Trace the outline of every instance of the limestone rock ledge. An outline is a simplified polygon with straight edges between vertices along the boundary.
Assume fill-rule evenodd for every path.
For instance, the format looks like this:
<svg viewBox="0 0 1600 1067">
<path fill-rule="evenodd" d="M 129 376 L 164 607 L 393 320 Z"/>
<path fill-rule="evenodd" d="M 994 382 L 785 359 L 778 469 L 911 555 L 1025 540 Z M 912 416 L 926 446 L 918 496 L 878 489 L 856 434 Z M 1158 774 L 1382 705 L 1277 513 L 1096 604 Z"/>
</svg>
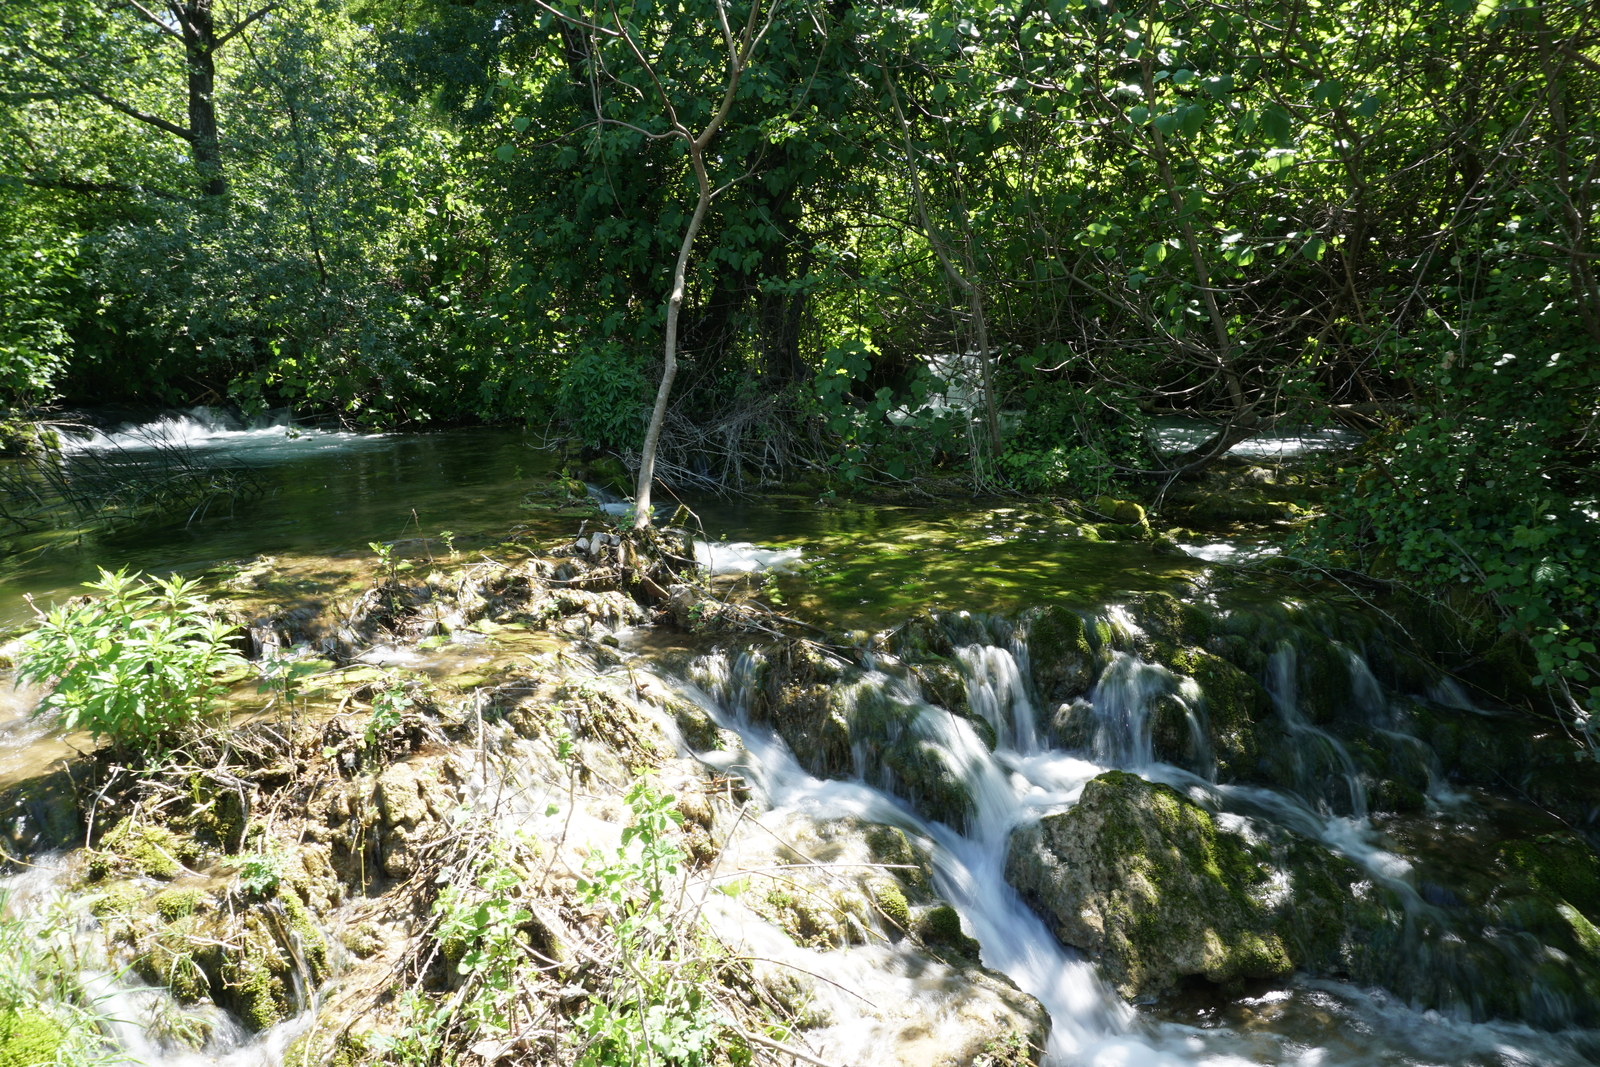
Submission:
<svg viewBox="0 0 1600 1067">
<path fill-rule="evenodd" d="M 1286 892 L 1269 864 L 1236 835 L 1218 832 L 1211 815 L 1167 786 L 1152 784 L 1128 773 L 1112 771 L 1091 780 L 1074 809 L 1016 830 L 1010 844 L 1006 876 L 1030 904 L 1054 924 L 1057 937 L 1095 958 L 1104 977 L 1129 999 L 1165 991 L 1182 976 L 1199 974 L 1214 982 L 1285 974 L 1295 965 L 1277 927 L 1276 902 Z"/>
</svg>

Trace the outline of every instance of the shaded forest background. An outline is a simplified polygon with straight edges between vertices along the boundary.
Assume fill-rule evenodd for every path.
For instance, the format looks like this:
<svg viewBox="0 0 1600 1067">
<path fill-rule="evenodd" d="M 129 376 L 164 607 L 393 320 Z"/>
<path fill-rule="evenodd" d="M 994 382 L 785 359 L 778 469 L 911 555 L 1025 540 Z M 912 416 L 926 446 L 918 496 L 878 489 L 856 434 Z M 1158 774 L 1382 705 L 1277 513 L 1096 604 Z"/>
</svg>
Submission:
<svg viewBox="0 0 1600 1067">
<path fill-rule="evenodd" d="M 973 491 L 1152 493 L 1274 425 L 1344 423 L 1369 435 L 1302 548 L 1329 567 L 1485 604 L 1538 690 L 1588 731 L 1600 585 L 1600 242 L 1600 13 L 1589 3 L 1374 0 L 883 5 L 699 0 L 600 5 L 422 0 L 284 0 L 252 6 L 205 0 L 12 0 L 0 8 L 0 407 L 27 418 L 61 405 L 226 403 L 379 428 L 508 421 L 550 428 L 632 461 L 656 387 L 673 265 L 697 199 L 680 127 L 700 131 L 732 89 L 727 119 L 704 148 L 711 203 L 688 263 L 673 397 L 662 439 L 662 476 L 687 486 L 757 485 L 821 469 L 846 483 L 957 477 Z M 1155 453 L 1148 422 L 1170 412 L 1210 419 L 1215 437 L 1181 457 Z M 754 29 L 748 65 L 732 70 L 721 18 Z"/>
</svg>

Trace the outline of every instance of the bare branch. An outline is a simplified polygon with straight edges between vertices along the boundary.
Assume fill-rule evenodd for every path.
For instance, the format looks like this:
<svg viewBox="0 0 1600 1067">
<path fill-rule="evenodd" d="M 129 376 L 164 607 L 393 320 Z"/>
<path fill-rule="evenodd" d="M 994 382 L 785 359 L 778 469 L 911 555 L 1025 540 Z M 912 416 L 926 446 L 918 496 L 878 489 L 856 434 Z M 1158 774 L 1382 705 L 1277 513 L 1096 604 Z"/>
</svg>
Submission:
<svg viewBox="0 0 1600 1067">
<path fill-rule="evenodd" d="M 216 40 L 212 50 L 220 48 L 231 39 L 250 25 L 268 14 L 282 5 L 281 2 L 274 2 L 248 16 Z"/>
<path fill-rule="evenodd" d="M 163 33 L 176 39 L 182 40 L 182 34 L 172 26 L 162 20 L 136 0 L 126 0 L 127 3 L 148 21 L 155 26 Z"/>
</svg>

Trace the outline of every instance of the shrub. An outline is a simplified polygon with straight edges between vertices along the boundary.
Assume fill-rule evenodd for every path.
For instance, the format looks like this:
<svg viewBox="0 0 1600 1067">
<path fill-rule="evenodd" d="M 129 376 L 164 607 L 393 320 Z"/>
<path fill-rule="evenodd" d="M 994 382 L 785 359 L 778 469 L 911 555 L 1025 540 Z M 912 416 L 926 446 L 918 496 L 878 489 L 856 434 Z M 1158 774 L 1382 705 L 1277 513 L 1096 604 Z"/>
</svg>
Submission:
<svg viewBox="0 0 1600 1067">
<path fill-rule="evenodd" d="M 205 598 L 195 593 L 195 584 L 178 577 L 145 581 L 138 575 L 101 570 L 99 580 L 85 585 L 100 597 L 73 601 L 42 614 L 42 625 L 27 638 L 18 671 L 20 679 L 50 685 L 34 714 L 56 716 L 62 729 L 88 731 L 96 740 L 109 739 L 116 749 L 151 756 L 178 739 L 206 716 L 216 696 L 224 690 L 216 675 L 245 662 L 227 643 L 235 628 L 208 616 Z"/>
</svg>

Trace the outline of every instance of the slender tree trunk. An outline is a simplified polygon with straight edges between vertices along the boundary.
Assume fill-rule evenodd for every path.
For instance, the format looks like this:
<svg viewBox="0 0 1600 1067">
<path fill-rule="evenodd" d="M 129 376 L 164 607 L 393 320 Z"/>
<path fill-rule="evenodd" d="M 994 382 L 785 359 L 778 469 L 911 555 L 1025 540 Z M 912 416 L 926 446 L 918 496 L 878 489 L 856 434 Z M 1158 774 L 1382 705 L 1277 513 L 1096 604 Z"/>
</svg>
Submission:
<svg viewBox="0 0 1600 1067">
<path fill-rule="evenodd" d="M 636 530 L 651 526 L 652 490 L 659 439 L 677 368 L 676 354 L 679 318 L 685 293 L 687 267 L 693 243 L 713 197 L 701 148 L 691 141 L 689 151 L 698 189 L 697 202 L 678 254 L 664 329 L 664 357 L 662 377 L 642 448 L 634 505 Z"/>
<path fill-rule="evenodd" d="M 210 0 L 189 0 L 180 6 L 187 77 L 189 132 L 195 166 L 200 178 L 203 192 L 207 197 L 221 197 L 227 192 L 221 153 L 215 99 L 215 54 L 217 39 Z"/>
<path fill-rule="evenodd" d="M 985 312 L 980 288 L 966 273 L 975 273 L 970 253 L 963 257 L 969 270 L 965 273 L 956 266 L 947 243 L 933 224 L 927 209 L 911 137 L 909 124 L 899 103 L 897 89 L 885 69 L 885 80 L 896 116 L 901 126 L 909 176 L 920 221 L 931 246 L 948 276 L 958 289 L 967 294 L 980 361 L 980 374 L 984 398 L 985 436 L 993 457 L 998 457 L 1001 445 L 998 415 L 995 400 Z"/>
<path fill-rule="evenodd" d="M 1191 261 L 1195 281 L 1213 331 L 1216 348 L 1214 360 L 1228 394 L 1233 410 L 1227 422 L 1212 438 L 1177 459 L 1179 466 L 1203 466 L 1254 434 L 1257 421 L 1246 397 L 1234 363 L 1234 343 L 1211 284 L 1209 266 L 1190 217 L 1183 204 L 1171 165 L 1164 136 L 1159 128 L 1151 124 L 1152 148 L 1158 171 Z M 1141 62 L 1146 102 L 1154 101 L 1154 84 L 1151 53 L 1148 47 L 1142 52 Z"/>
</svg>

